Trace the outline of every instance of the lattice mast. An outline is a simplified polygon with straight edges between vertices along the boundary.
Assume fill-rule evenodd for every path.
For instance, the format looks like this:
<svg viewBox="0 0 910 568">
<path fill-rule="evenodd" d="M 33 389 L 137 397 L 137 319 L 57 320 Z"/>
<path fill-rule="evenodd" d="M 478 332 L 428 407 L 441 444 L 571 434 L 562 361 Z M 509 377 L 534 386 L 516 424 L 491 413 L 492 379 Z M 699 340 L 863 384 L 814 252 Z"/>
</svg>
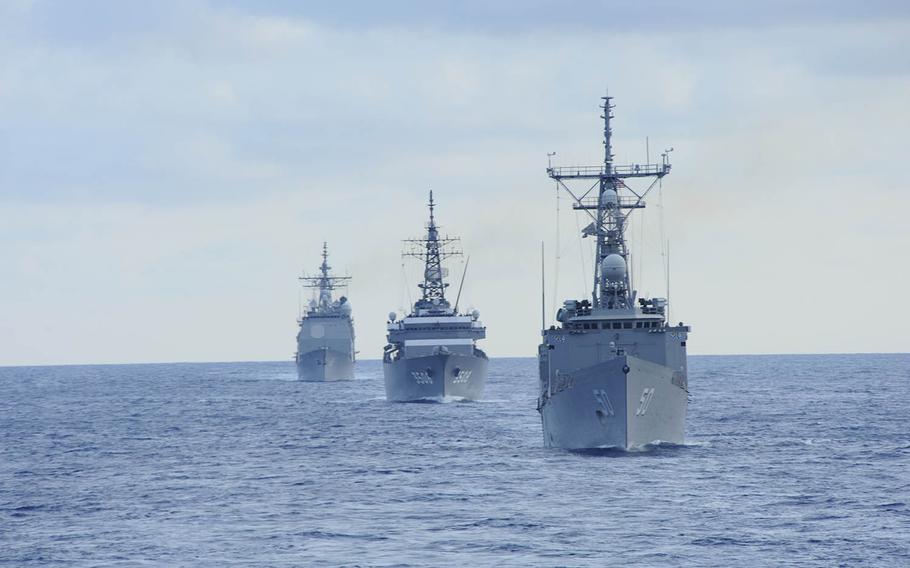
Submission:
<svg viewBox="0 0 910 568">
<path fill-rule="evenodd" d="M 644 197 L 671 168 L 665 151 L 661 164 L 614 165 L 613 161 L 611 120 L 614 119 L 612 97 L 604 96 L 602 105 L 604 161 L 602 166 L 578 166 L 548 167 L 547 174 L 574 198 L 573 209 L 584 210 L 592 218 L 592 222 L 583 230 L 582 237 L 596 236 L 597 242 L 593 275 L 592 304 L 593 308 L 622 309 L 631 309 L 634 301 L 629 272 L 629 251 L 624 236 L 630 209 L 645 208 Z M 625 183 L 624 178 L 654 178 L 647 189 L 639 194 Z M 579 180 L 594 180 L 594 184 L 578 195 L 568 185 Z"/>
<path fill-rule="evenodd" d="M 619 254 L 629 266 L 629 255 L 624 238 L 625 218 L 618 207 L 618 199 L 614 200 L 609 192 L 615 192 L 618 198 L 619 180 L 613 174 L 612 134 L 611 121 L 614 116 L 612 112 L 611 96 L 603 97 L 601 117 L 604 121 L 604 174 L 599 181 L 599 197 L 597 207 L 597 249 L 594 266 L 594 281 L 592 303 L 593 307 L 600 307 L 611 300 L 616 307 L 628 307 L 632 305 L 630 276 L 627 270 L 619 281 L 607 280 L 604 276 L 603 261 L 609 254 Z M 609 295 L 610 299 L 605 301 L 605 295 Z"/>
<path fill-rule="evenodd" d="M 327 242 L 323 242 L 322 263 L 319 268 L 319 274 L 316 276 L 308 276 L 306 275 L 299 277 L 303 287 L 318 290 L 318 297 L 317 301 L 320 308 L 326 308 L 331 306 L 332 302 L 332 291 L 337 289 L 346 287 L 351 279 L 349 276 L 330 276 L 331 267 L 327 262 L 328 255 L 327 246 Z"/>
<path fill-rule="evenodd" d="M 449 303 L 445 298 L 445 290 L 449 285 L 445 280 L 446 272 L 442 265 L 444 259 L 463 254 L 457 249 L 460 239 L 456 237 L 440 236 L 438 227 L 435 220 L 435 204 L 432 191 L 429 191 L 429 220 L 426 227 L 427 231 L 425 238 L 404 240 L 405 250 L 401 255 L 421 259 L 424 263 L 424 275 L 423 282 L 418 285 L 422 292 L 422 297 L 417 303 L 417 307 L 449 307 Z"/>
</svg>

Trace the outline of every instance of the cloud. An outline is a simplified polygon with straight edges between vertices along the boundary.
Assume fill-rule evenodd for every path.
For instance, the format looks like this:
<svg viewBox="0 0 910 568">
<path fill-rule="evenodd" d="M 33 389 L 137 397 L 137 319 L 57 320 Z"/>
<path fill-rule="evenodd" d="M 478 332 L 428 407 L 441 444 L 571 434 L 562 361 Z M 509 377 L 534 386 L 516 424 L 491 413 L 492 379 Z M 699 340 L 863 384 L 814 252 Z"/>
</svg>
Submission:
<svg viewBox="0 0 910 568">
<path fill-rule="evenodd" d="M 435 189 L 445 230 L 461 235 L 472 260 L 464 297 L 481 311 L 490 331 L 486 349 L 493 355 L 533 355 L 539 327 L 539 242 L 548 240 L 548 303 L 552 303 L 555 238 L 554 189 L 544 172 L 547 152 L 556 150 L 558 163 L 596 163 L 602 159 L 597 103 L 606 86 L 616 98 L 615 145 L 619 161 L 643 162 L 647 135 L 652 159 L 673 145 L 674 168 L 663 189 L 665 229 L 671 241 L 674 313 L 696 327 L 690 345 L 697 352 L 901 350 L 898 326 L 909 308 L 895 304 L 870 327 L 866 311 L 840 309 L 906 288 L 909 272 L 893 258 L 908 242 L 900 211 L 908 205 L 899 134 L 910 126 L 904 97 L 910 86 L 908 63 L 896 57 L 910 36 L 905 8 L 881 3 L 865 7 L 798 4 L 787 12 L 750 6 L 735 10 L 704 2 L 685 13 L 667 2 L 634 9 L 592 2 L 590 12 L 558 10 L 548 3 L 530 4 L 507 19 L 502 6 L 450 4 L 436 9 L 396 2 L 381 13 L 369 3 L 355 13 L 322 5 L 226 3 L 89 4 L 57 11 L 40 2 L 6 10 L 0 42 L 0 261 L 9 271 L 0 283 L 0 363 L 289 358 L 293 348 L 297 273 L 317 265 L 319 243 L 329 240 L 334 266 L 350 269 L 359 348 L 365 357 L 379 355 L 386 313 L 404 303 L 399 239 L 418 234 L 425 221 L 426 190 Z M 558 297 L 581 297 L 589 285 L 573 214 L 562 200 Z M 640 224 L 637 283 L 656 294 L 666 285 L 658 245 L 660 211 L 652 206 Z M 842 334 L 845 324 L 864 333 Z"/>
</svg>

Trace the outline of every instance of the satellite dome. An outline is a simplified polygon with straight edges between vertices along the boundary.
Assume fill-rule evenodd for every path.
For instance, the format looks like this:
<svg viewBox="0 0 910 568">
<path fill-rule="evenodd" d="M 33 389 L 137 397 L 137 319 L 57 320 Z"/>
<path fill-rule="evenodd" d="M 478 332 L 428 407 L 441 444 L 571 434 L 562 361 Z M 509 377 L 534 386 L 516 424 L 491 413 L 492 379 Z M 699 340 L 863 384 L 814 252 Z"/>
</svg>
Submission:
<svg viewBox="0 0 910 568">
<path fill-rule="evenodd" d="M 609 206 L 611 205 L 615 207 L 618 206 L 619 200 L 617 192 L 613 189 L 606 189 L 603 194 L 603 201 L 605 205 Z"/>
<path fill-rule="evenodd" d="M 397 316 L 396 312 L 390 312 L 388 316 L 389 320 L 389 321 L 394 322 L 397 318 Z"/>
<path fill-rule="evenodd" d="M 345 303 L 340 304 L 339 308 L 341 312 L 345 315 L 350 315 L 352 311 L 352 308 L 350 303 L 345 302 Z"/>
<path fill-rule="evenodd" d="M 602 273 L 607 280 L 613 282 L 620 282 L 624 281 L 626 274 L 626 262 L 620 254 L 613 253 L 604 258 L 601 264 Z"/>
<path fill-rule="evenodd" d="M 479 318 L 480 314 L 479 310 L 475 309 L 471 312 L 472 317 L 476 320 Z"/>
</svg>

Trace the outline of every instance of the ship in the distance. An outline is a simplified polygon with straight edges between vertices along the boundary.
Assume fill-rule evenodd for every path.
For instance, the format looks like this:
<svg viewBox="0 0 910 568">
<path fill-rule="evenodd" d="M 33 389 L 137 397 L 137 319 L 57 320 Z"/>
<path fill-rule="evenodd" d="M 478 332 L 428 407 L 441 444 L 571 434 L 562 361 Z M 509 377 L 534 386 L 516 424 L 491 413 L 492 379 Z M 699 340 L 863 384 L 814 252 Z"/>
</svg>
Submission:
<svg viewBox="0 0 910 568">
<path fill-rule="evenodd" d="M 351 277 L 330 276 L 331 267 L 327 263 L 327 243 L 323 243 L 322 264 L 318 275 L 300 277 L 303 286 L 316 291 L 314 298 L 310 300 L 307 308 L 298 321 L 297 347 L 296 362 L 299 379 L 309 381 L 329 381 L 353 379 L 355 357 L 354 334 L 351 305 L 345 296 L 340 296 L 337 300 L 333 299 L 332 291 L 346 286 Z"/>
<path fill-rule="evenodd" d="M 644 197 L 671 169 L 666 151 L 660 164 L 614 165 L 611 143 L 612 97 L 603 97 L 605 163 L 594 166 L 548 167 L 548 175 L 573 196 L 574 208 L 585 212 L 591 220 L 582 235 L 597 237 L 593 291 L 591 299 L 567 300 L 556 316 L 558 324 L 543 330 L 539 354 L 540 394 L 538 403 L 545 446 L 570 449 L 613 448 L 629 449 L 654 443 L 683 443 L 688 399 L 686 348 L 689 326 L 669 324 L 667 298 L 639 298 L 632 288 L 628 269 L 630 253 L 625 234 L 629 213 L 645 206 Z M 634 191 L 624 181 L 630 178 L 651 178 L 650 188 Z M 580 192 L 569 188 L 575 180 L 585 184 Z"/>
<path fill-rule="evenodd" d="M 388 324 L 388 342 L 383 353 L 383 368 L 387 400 L 396 402 L 458 400 L 475 400 L 482 397 L 486 379 L 488 362 L 486 354 L 475 343 L 486 335 L 477 310 L 462 314 L 458 313 L 460 289 L 453 307 L 446 297 L 446 271 L 442 265 L 444 258 L 462 254 L 454 248 L 459 239 L 440 236 L 434 215 L 433 195 L 430 191 L 428 232 L 424 238 L 407 240 L 404 255 L 421 259 L 424 265 L 423 280 L 419 285 L 421 296 L 409 314 L 399 320 L 394 312 L 390 314 Z"/>
</svg>

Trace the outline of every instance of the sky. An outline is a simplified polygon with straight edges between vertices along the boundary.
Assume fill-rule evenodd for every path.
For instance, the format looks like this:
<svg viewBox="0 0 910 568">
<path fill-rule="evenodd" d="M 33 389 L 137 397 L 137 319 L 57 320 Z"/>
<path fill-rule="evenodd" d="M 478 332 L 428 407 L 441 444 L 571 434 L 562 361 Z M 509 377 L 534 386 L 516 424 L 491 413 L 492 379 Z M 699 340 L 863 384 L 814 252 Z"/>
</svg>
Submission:
<svg viewBox="0 0 910 568">
<path fill-rule="evenodd" d="M 910 4 L 904 2 L 518 2 L 79 1 L 0 0 L 0 365 L 293 359 L 300 292 L 297 276 L 317 270 L 321 243 L 328 240 L 332 267 L 350 276 L 359 358 L 380 357 L 388 313 L 416 298 L 419 267 L 401 258 L 401 241 L 424 231 L 427 191 L 433 189 L 442 231 L 460 237 L 469 264 L 461 305 L 478 309 L 489 333 L 482 346 L 492 356 L 535 356 L 541 309 L 540 242 L 545 241 L 545 305 L 549 320 L 562 300 L 590 293 L 591 243 L 577 232 L 585 224 L 545 174 L 548 152 L 558 166 L 602 161 L 600 96 L 615 97 L 614 148 L 617 163 L 643 163 L 671 146 L 672 171 L 631 226 L 634 281 L 642 294 L 666 295 L 664 240 L 669 242 L 671 318 L 691 325 L 690 354 L 906 352 L 910 281 L 906 138 L 910 126 Z M 450 263 L 454 291 L 465 259 Z"/>
</svg>

